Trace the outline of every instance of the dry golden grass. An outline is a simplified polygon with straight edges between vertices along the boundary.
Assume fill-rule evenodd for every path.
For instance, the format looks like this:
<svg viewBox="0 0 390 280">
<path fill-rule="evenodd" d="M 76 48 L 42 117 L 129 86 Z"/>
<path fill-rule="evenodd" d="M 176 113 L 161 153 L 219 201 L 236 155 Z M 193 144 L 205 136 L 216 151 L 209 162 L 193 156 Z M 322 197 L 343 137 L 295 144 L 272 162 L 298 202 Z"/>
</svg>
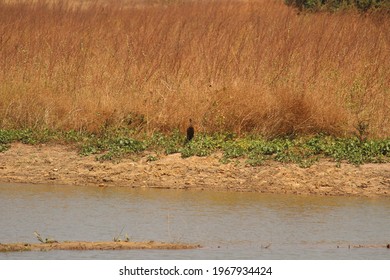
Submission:
<svg viewBox="0 0 390 280">
<path fill-rule="evenodd" d="M 354 12 L 333 14 L 301 14 L 277 0 L 217 1 L 101 1 L 97 4 L 81 5 L 76 1 L 44 2 L 0 1 L 0 128 L 68 129 L 98 131 L 107 126 L 131 126 L 149 133 L 156 131 L 169 132 L 176 128 L 184 129 L 190 117 L 194 120 L 197 131 L 212 132 L 260 133 L 269 137 L 290 134 L 308 134 L 320 132 L 343 136 L 358 132 L 359 125 L 373 137 L 390 137 L 390 18 L 388 14 L 371 14 L 361 15 Z"/>
</svg>

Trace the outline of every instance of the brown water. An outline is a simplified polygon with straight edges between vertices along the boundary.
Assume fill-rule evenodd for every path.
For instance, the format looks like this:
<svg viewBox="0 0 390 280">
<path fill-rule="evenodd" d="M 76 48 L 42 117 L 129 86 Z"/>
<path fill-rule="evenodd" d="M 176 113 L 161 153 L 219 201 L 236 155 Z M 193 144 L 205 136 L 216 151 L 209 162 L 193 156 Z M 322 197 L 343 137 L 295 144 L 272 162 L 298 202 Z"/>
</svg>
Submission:
<svg viewBox="0 0 390 280">
<path fill-rule="evenodd" d="M 248 193 L 160 190 L 39 185 L 0 184 L 0 243 L 21 242 L 38 242 L 33 234 L 35 230 L 45 237 L 50 237 L 60 241 L 69 240 L 83 240 L 88 241 L 111 240 L 122 231 L 121 236 L 127 235 L 134 241 L 149 240 L 189 242 L 203 244 L 203 249 L 170 251 L 166 250 L 136 251 L 61 251 L 0 253 L 0 259 L 390 259 L 390 250 L 383 248 L 362 248 L 348 249 L 348 245 L 386 244 L 390 243 L 390 199 L 384 198 L 312 197 Z"/>
</svg>

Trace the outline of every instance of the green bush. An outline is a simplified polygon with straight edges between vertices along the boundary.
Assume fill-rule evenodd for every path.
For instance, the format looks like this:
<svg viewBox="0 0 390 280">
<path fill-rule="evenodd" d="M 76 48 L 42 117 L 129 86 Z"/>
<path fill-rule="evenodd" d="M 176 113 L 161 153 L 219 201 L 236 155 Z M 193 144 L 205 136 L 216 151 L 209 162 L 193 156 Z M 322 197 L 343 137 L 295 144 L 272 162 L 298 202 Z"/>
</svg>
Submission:
<svg viewBox="0 0 390 280">
<path fill-rule="evenodd" d="M 342 10 L 350 8 L 354 8 L 361 12 L 366 12 L 370 10 L 381 10 L 390 11 L 390 0 L 285 0 L 285 4 L 296 7 L 300 10 L 313 11 L 313 12 L 318 11 L 333 11 Z"/>
<path fill-rule="evenodd" d="M 0 130 L 0 152 L 6 151 L 12 142 L 21 142 L 27 144 L 36 144 L 48 142 L 61 143 L 70 143 L 78 147 L 80 155 L 89 155 L 94 154 L 98 160 L 114 160 L 128 156 L 139 155 L 145 152 L 154 152 L 147 157 L 147 161 L 154 161 L 159 159 L 159 154 L 181 153 L 182 158 L 194 156 L 208 156 L 215 152 L 223 152 L 221 162 L 227 163 L 232 160 L 237 161 L 243 160 L 248 164 L 252 166 L 262 165 L 267 159 L 287 163 L 295 163 L 302 167 L 308 167 L 321 158 L 333 159 L 338 164 L 345 162 L 358 165 L 370 162 L 375 163 L 390 162 L 390 139 L 366 139 L 358 136 L 350 138 L 338 138 L 322 134 L 293 138 L 279 138 L 267 140 L 258 135 L 251 135 L 239 137 L 228 134 L 199 134 L 190 142 L 185 142 L 185 135 L 177 130 L 170 134 L 156 133 L 152 135 L 134 135 L 131 131 L 121 130 L 112 131 L 99 135 L 73 131 L 65 132 L 57 132 L 46 130 L 39 131 L 25 130 Z"/>
</svg>

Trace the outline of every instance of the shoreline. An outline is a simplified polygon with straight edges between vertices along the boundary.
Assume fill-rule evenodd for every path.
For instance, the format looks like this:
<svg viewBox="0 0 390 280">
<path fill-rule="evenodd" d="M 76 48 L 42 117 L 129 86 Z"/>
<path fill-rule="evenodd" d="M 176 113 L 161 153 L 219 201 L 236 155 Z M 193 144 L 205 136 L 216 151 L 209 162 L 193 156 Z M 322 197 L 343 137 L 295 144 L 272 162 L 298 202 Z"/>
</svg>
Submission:
<svg viewBox="0 0 390 280">
<path fill-rule="evenodd" d="M 62 250 L 145 250 L 149 249 L 158 250 L 172 250 L 195 249 L 199 248 L 202 246 L 195 244 L 173 243 L 169 243 L 153 241 L 136 242 L 132 241 L 100 241 L 96 242 L 82 241 L 66 241 L 62 242 L 38 243 L 27 243 L 25 242 L 4 244 L 0 243 L 0 253 L 7 252 L 39 251 Z"/>
<path fill-rule="evenodd" d="M 29 145 L 18 143 L 13 143 L 10 149 L 0 153 L 0 182 L 7 183 L 53 184 L 60 185 L 84 185 L 102 187 L 118 186 L 136 188 L 151 188 L 248 192 L 255 192 L 279 194 L 313 195 L 326 196 L 347 196 L 390 197 L 390 163 L 354 165 L 344 163 L 337 167 L 335 162 L 323 159 L 307 168 L 302 168 L 295 164 L 286 164 L 273 161 L 266 161 L 263 165 L 254 167 L 246 165 L 244 160 L 227 163 L 220 163 L 222 155 L 217 152 L 207 157 L 196 157 L 182 158 L 180 154 L 161 155 L 159 159 L 154 161 L 148 161 L 148 154 L 136 160 L 125 158 L 117 162 L 113 161 L 96 161 L 95 155 L 85 156 L 80 156 L 74 147 L 65 145 L 52 144 Z"/>
</svg>

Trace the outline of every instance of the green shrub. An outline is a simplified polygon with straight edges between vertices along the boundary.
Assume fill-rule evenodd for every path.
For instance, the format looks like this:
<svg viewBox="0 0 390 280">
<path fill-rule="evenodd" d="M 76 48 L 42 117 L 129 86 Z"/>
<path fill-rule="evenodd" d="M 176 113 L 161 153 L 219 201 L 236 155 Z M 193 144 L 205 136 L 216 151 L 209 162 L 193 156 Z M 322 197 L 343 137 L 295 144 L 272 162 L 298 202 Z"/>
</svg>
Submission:
<svg viewBox="0 0 390 280">
<path fill-rule="evenodd" d="M 382 10 L 389 11 L 390 5 L 390 0 L 285 0 L 285 4 L 296 7 L 300 10 L 313 11 L 318 11 L 323 10 L 330 11 L 334 11 L 352 8 L 356 9 L 361 12 L 366 12 L 370 10 Z"/>
<path fill-rule="evenodd" d="M 131 131 L 121 130 L 110 131 L 99 135 L 73 131 L 67 132 L 58 132 L 46 130 L 39 131 L 25 130 L 0 130 L 0 152 L 7 150 L 12 142 L 20 142 L 28 144 L 35 144 L 47 142 L 62 143 L 72 143 L 78 147 L 80 155 L 97 155 L 97 160 L 108 160 L 119 159 L 128 155 L 135 155 L 147 150 L 154 152 L 147 157 L 147 161 L 154 161 L 159 159 L 158 154 L 162 153 L 169 154 L 179 152 L 183 158 L 194 156 L 207 156 L 217 151 L 223 152 L 221 162 L 226 163 L 236 160 L 245 159 L 247 164 L 254 166 L 261 165 L 267 160 L 273 160 L 285 163 L 295 163 L 302 167 L 308 167 L 321 158 L 327 158 L 332 159 L 339 164 L 345 162 L 358 165 L 370 162 L 373 163 L 390 162 L 390 139 L 367 139 L 358 136 L 350 138 L 341 138 L 320 134 L 312 136 L 304 136 L 293 139 L 287 138 L 279 138 L 268 140 L 257 135 L 238 137 L 228 134 L 197 134 L 193 140 L 187 143 L 185 141 L 185 135 L 179 131 L 175 131 L 171 134 L 156 133 L 150 136 L 133 135 Z"/>
<path fill-rule="evenodd" d="M 216 150 L 216 149 L 221 147 L 221 141 L 218 137 L 206 135 L 198 135 L 198 136 L 186 144 L 184 146 L 180 151 L 183 158 L 189 157 L 192 156 L 207 156 L 209 155 Z"/>
</svg>

